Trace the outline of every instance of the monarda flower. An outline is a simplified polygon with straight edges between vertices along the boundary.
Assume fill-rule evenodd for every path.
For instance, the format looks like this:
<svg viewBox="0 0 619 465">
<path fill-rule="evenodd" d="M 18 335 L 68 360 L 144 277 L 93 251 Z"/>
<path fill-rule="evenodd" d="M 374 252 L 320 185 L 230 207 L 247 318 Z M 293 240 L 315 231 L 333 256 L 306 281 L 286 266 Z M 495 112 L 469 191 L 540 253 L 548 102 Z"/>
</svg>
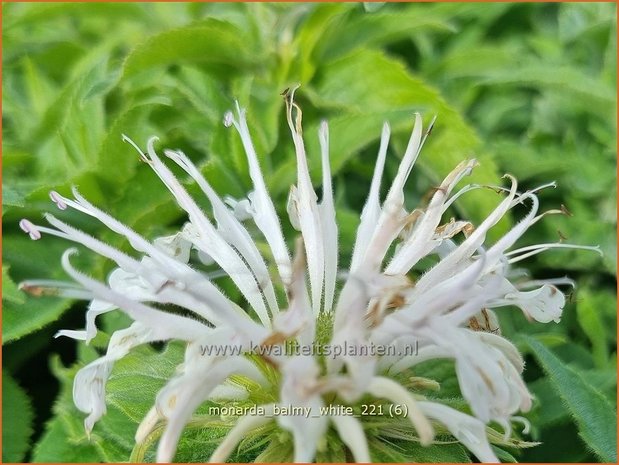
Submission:
<svg viewBox="0 0 619 465">
<path fill-rule="evenodd" d="M 293 100 L 294 90 L 286 95 L 287 118 L 296 151 L 297 184 L 290 189 L 287 218 L 300 233 L 292 256 L 260 168 L 243 109 L 225 114 L 224 125 L 237 129 L 246 153 L 253 190 L 245 200 L 220 197 L 184 153 L 166 149 L 163 154 L 196 181 L 209 203 L 213 214 L 206 214 L 156 153 L 156 138 L 149 139 L 145 151 L 125 137 L 166 186 L 189 219 L 175 235 L 149 240 L 85 200 L 74 188 L 72 200 L 52 191 L 50 197 L 60 210 L 72 208 L 99 221 L 126 239 L 136 253 L 128 255 L 47 213 L 48 228 L 23 219 L 19 226 L 35 240 L 47 233 L 81 245 L 117 264 L 104 284 L 76 270 L 70 261 L 76 250 L 66 250 L 61 263 L 74 282 L 32 281 L 21 283 L 25 290 L 53 288 L 59 295 L 90 300 L 84 330 L 59 331 L 58 335 L 90 342 L 97 333 L 95 317 L 117 309 L 135 320 L 131 326 L 113 333 L 105 355 L 79 370 L 74 381 L 73 397 L 76 407 L 87 415 L 84 423 L 88 434 L 106 411 L 106 382 L 116 362 L 137 345 L 177 339 L 186 343 L 185 360 L 161 391 L 137 430 L 136 441 L 141 444 L 158 424 L 165 424 L 156 455 L 158 462 L 173 461 L 182 432 L 198 407 L 209 399 L 233 402 L 250 398 L 247 385 L 271 393 L 268 401 L 244 410 L 211 456 L 211 462 L 225 461 L 244 437 L 269 423 L 291 433 L 295 462 L 313 462 L 329 431 L 337 433 L 348 456 L 358 462 L 371 462 L 372 452 L 367 440 L 406 439 L 429 446 L 439 434 L 453 436 L 482 462 L 498 462 L 492 443 L 510 439 L 513 421 L 527 422 L 517 414 L 530 410 L 532 398 L 522 378 L 524 362 L 516 347 L 500 333 L 495 312 L 500 307 L 520 307 L 526 318 L 543 323 L 560 320 L 566 297 L 556 286 L 573 284 L 567 279 L 530 280 L 511 265 L 548 249 L 562 247 L 595 248 L 558 243 L 514 247 L 523 234 L 547 213 L 539 213 L 537 190 L 519 192 L 515 178 L 507 175 L 508 187 L 489 186 L 505 195 L 495 208 L 478 226 L 464 220 L 443 220 L 450 206 L 469 191 L 488 186 L 470 185 L 454 189 L 478 165 L 474 159 L 461 162 L 435 190 L 427 205 L 407 212 L 404 203 L 405 183 L 430 131 L 423 131 L 421 116 L 416 113 L 413 131 L 395 177 L 384 199 L 380 200 L 380 186 L 390 138 L 389 124 L 384 125 L 374 172 L 349 263 L 338 261 L 339 245 L 329 160 L 329 134 L 326 122 L 319 129 L 322 166 L 322 197 L 319 202 L 310 178 L 301 127 L 301 111 Z M 419 385 L 434 386 L 437 381 L 411 376 L 419 363 L 450 358 L 464 402 L 462 409 L 423 396 Z M 525 217 L 494 244 L 485 244 L 488 231 L 518 203 L 529 207 Z M 377 430 L 358 410 L 360 403 L 397 410 L 392 427 Z M 200 270 L 213 264 L 236 285 L 244 300 L 234 303 L 218 288 L 214 275 Z M 258 230 L 269 247 L 260 249 L 249 232 Z M 503 438 L 491 425 L 502 428 Z M 282 346 L 296 350 L 275 351 Z"/>
</svg>

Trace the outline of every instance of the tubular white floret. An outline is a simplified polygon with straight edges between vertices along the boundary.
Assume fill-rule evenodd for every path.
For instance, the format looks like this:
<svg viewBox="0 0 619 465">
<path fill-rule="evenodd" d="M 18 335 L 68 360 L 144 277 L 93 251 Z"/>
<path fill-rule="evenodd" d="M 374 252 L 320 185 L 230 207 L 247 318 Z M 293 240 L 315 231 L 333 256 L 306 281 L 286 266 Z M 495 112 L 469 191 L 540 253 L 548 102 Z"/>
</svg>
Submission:
<svg viewBox="0 0 619 465">
<path fill-rule="evenodd" d="M 294 102 L 294 95 L 295 87 L 286 98 L 286 109 L 287 119 L 295 147 L 297 166 L 297 186 L 291 193 L 292 201 L 296 207 L 298 225 L 303 237 L 306 251 L 312 307 L 316 314 L 320 313 L 325 275 L 325 240 L 323 226 L 318 208 L 317 197 L 311 182 L 304 144 L 301 132 L 301 122 L 302 114 L 300 109 Z M 297 111 L 293 120 L 293 110 Z"/>
<path fill-rule="evenodd" d="M 245 110 L 240 108 L 237 101 L 236 106 L 239 121 L 235 119 L 232 112 L 227 112 L 223 123 L 228 127 L 232 124 L 239 134 L 247 156 L 250 175 L 254 189 L 251 203 L 254 221 L 269 245 L 275 260 L 281 279 L 285 286 L 290 285 L 291 273 L 291 262 L 288 250 L 282 232 L 280 223 L 271 198 L 268 193 L 247 125 L 245 114 Z"/>
<path fill-rule="evenodd" d="M 253 240 L 243 225 L 236 219 L 210 185 L 184 153 L 177 151 L 165 150 L 166 156 L 176 162 L 182 168 L 196 181 L 211 203 L 220 233 L 241 255 L 250 267 L 258 282 L 273 315 L 279 311 L 273 286 L 265 263 Z"/>
<path fill-rule="evenodd" d="M 379 150 L 367 199 L 360 216 L 360 224 L 358 228 L 350 266 L 350 271 L 355 272 L 364 258 L 366 251 L 379 218 L 381 211 L 379 193 L 380 195 L 380 188 L 390 136 L 390 127 L 388 123 L 384 123 L 382 130 Z"/>
<path fill-rule="evenodd" d="M 338 227 L 337 227 L 329 157 L 329 132 L 327 122 L 323 121 L 320 126 L 319 133 L 319 138 L 321 150 L 322 173 L 323 171 L 322 184 L 323 190 L 321 202 L 319 206 L 319 214 L 324 238 L 323 239 L 325 260 L 324 267 L 324 312 L 330 312 L 332 308 L 334 297 L 337 273 L 338 259 Z"/>
<path fill-rule="evenodd" d="M 353 417 L 344 415 L 339 416 L 332 416 L 330 417 L 341 439 L 351 452 L 355 463 L 370 463 L 371 461 L 367 440 L 360 421 Z"/>
</svg>

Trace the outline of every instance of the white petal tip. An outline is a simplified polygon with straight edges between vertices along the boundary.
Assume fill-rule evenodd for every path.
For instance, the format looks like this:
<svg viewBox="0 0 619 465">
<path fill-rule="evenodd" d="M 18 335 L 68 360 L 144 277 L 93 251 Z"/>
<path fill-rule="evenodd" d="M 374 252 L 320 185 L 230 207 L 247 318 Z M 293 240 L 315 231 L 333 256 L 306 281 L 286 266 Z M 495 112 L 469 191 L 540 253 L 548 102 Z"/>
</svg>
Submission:
<svg viewBox="0 0 619 465">
<path fill-rule="evenodd" d="M 387 137 L 390 135 L 391 129 L 390 125 L 386 120 L 383 124 L 382 131 L 382 138 Z"/>
</svg>

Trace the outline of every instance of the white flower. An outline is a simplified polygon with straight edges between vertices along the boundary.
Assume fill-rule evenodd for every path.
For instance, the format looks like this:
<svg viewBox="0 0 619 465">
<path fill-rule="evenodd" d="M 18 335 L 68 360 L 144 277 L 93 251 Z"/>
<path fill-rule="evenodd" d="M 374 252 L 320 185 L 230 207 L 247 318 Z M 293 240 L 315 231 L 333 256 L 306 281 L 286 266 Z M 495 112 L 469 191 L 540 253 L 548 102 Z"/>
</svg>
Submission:
<svg viewBox="0 0 619 465">
<path fill-rule="evenodd" d="M 301 129 L 301 112 L 293 99 L 294 90 L 286 96 L 287 118 L 296 151 L 298 184 L 291 189 L 288 208 L 291 223 L 302 233 L 292 261 L 274 205 L 265 184 L 242 109 L 225 114 L 224 123 L 237 129 L 246 152 L 253 189 L 246 199 L 221 198 L 184 153 L 165 149 L 164 154 L 192 177 L 212 206 L 212 218 L 206 215 L 154 150 L 156 138 L 149 139 L 146 153 L 125 136 L 170 191 L 190 221 L 176 234 L 150 241 L 91 204 L 74 189 L 72 200 L 54 192 L 49 195 L 60 209 L 72 208 L 93 217 L 129 241 L 138 258 L 124 253 L 50 215 L 45 216 L 51 227 L 38 226 L 24 219 L 19 226 L 35 240 L 48 233 L 83 246 L 117 263 L 106 285 L 79 273 L 69 261 L 75 250 L 70 248 L 61 259 L 64 268 L 77 284 L 51 281 L 28 281 L 21 286 L 34 292 L 52 288 L 60 295 L 90 300 L 84 331 L 60 331 L 58 335 L 89 341 L 96 335 L 95 316 L 120 308 L 135 321 L 130 327 L 113 333 L 106 355 L 81 369 L 74 380 L 74 402 L 87 416 L 85 426 L 88 433 L 105 412 L 105 385 L 115 363 L 137 345 L 156 341 L 181 340 L 187 343 L 185 359 L 176 376 L 159 392 L 155 404 L 138 429 L 135 441 L 142 442 L 159 421 L 167 423 L 156 454 L 158 462 L 172 461 L 182 431 L 196 409 L 208 398 L 246 399 L 248 393 L 225 384 L 230 375 L 240 375 L 278 392 L 277 403 L 263 406 L 267 415 L 241 417 L 214 453 L 211 461 L 225 461 L 246 433 L 272 420 L 293 434 L 295 462 L 313 461 L 330 424 L 359 463 L 371 460 L 363 419 L 323 412 L 329 401 L 353 405 L 365 395 L 404 407 L 418 439 L 424 445 L 432 443 L 436 424 L 442 424 L 481 461 L 498 461 L 486 435 L 486 424 L 498 421 L 509 437 L 516 412 L 529 410 L 532 399 L 522 379 L 524 363 L 516 348 L 498 333 L 498 321 L 491 308 L 519 306 L 527 317 L 542 322 L 559 321 L 565 298 L 555 285 L 570 284 L 569 280 L 515 281 L 513 263 L 553 247 L 597 248 L 552 244 L 512 248 L 519 238 L 540 218 L 535 191 L 519 192 L 512 176 L 505 197 L 477 228 L 465 220 L 443 222 L 446 211 L 458 197 L 483 186 L 467 185 L 454 193 L 455 187 L 478 165 L 475 160 L 463 161 L 438 186 L 427 206 L 408 212 L 404 204 L 404 186 L 430 130 L 423 132 L 421 117 L 416 113 L 414 129 L 396 175 L 382 203 L 379 194 L 390 134 L 389 125 L 384 124 L 375 171 L 361 216 L 351 260 L 341 290 L 337 293 L 338 235 L 329 163 L 329 136 L 326 122 L 319 129 L 323 178 L 320 202 L 311 183 Z M 396 382 L 393 376 L 426 360 L 454 359 L 459 387 L 473 415 L 425 399 Z M 316 341 L 321 317 L 332 314 L 331 354 L 321 366 L 318 354 L 278 354 L 267 351 L 292 341 L 307 349 Z M 244 299 L 240 306 L 228 299 L 207 274 L 197 271 L 190 263 L 192 249 L 203 263 L 213 263 L 236 284 Z M 530 204 L 529 213 L 496 243 L 485 247 L 486 234 L 508 211 L 518 204 Z M 265 349 L 261 356 L 281 374 L 277 385 L 267 378 L 253 357 L 243 355 L 253 347 Z M 369 354 L 372 345 L 401 348 L 414 341 L 420 346 L 417 354 Z M 243 221 L 253 221 L 270 248 L 271 258 L 263 257 Z M 411 271 L 425 256 L 435 256 L 438 262 L 412 282 Z M 205 354 L 203 347 L 237 346 L 242 352 Z M 285 405 L 305 409 L 307 415 L 274 416 Z M 180 305 L 196 318 L 166 312 L 160 304 Z M 276 297 L 279 285 L 285 289 L 286 300 Z M 269 261 L 275 264 L 276 276 L 269 272 Z"/>
</svg>

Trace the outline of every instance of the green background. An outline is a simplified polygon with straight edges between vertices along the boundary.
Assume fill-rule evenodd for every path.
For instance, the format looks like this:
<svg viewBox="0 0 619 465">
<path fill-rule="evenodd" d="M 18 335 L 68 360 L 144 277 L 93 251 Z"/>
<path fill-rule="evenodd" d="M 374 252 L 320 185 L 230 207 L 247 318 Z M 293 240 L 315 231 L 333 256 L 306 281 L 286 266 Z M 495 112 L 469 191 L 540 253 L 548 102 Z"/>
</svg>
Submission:
<svg viewBox="0 0 619 465">
<path fill-rule="evenodd" d="M 3 4 L 3 29 L 3 461 L 120 461 L 129 459 L 135 427 L 181 354 L 179 347 L 139 349 L 117 366 L 108 387 L 109 412 L 88 442 L 70 397 L 71 379 L 77 368 L 98 355 L 110 331 L 124 323 L 121 316 L 102 319 L 103 332 L 90 348 L 70 340 L 51 338 L 58 329 L 83 327 L 84 304 L 49 297 L 36 299 L 19 292 L 14 284 L 28 278 L 64 277 L 58 260 L 67 244 L 50 237 L 31 243 L 16 225 L 23 216 L 42 223 L 41 212 L 53 210 L 47 194 L 53 188 L 66 195 L 73 184 L 88 198 L 149 238 L 172 232 L 184 219 L 165 188 L 120 138 L 123 132 L 142 145 L 151 134 L 161 137 L 160 147 L 182 148 L 194 161 L 219 193 L 241 198 L 251 189 L 247 166 L 237 135 L 223 127 L 222 117 L 237 98 L 248 110 L 249 126 L 279 214 L 285 215 L 286 196 L 295 176 L 294 158 L 280 92 L 300 82 L 297 98 L 301 106 L 313 180 L 318 181 L 320 174 L 316 128 L 323 117 L 330 121 L 331 157 L 344 264 L 348 261 L 358 218 L 371 177 L 382 121 L 389 120 L 395 133 L 385 176 L 392 179 L 412 125 L 412 112 L 420 111 L 426 122 L 438 114 L 437 124 L 407 186 L 407 207 L 412 209 L 462 158 L 474 156 L 481 162 L 471 182 L 498 183 L 503 172 L 515 175 L 526 189 L 555 179 L 559 187 L 540 193 L 543 208 L 566 207 L 573 215 L 548 217 L 525 236 L 527 243 L 552 242 L 563 236 L 571 243 L 601 246 L 605 257 L 581 251 L 550 251 L 526 262 L 535 277 L 570 276 L 578 282 L 560 324 L 529 324 L 520 313 L 507 309 L 500 314 L 503 330 L 527 356 L 526 379 L 537 400 L 528 415 L 534 427 L 527 440 L 543 442 L 534 448 L 508 450 L 517 461 L 616 461 L 616 20 L 614 3 L 516 4 L 230 4 L 181 3 Z M 488 190 L 463 197 L 456 214 L 478 223 L 499 199 Z M 380 460 L 450 461 L 467 457 L 446 447 L 432 456 L 416 448 L 397 456 L 379 455 Z M 205 444 L 217 439 L 189 431 L 179 453 L 183 460 L 206 460 Z M 60 216 L 125 250 L 127 245 L 83 216 L 68 212 Z M 80 267 L 103 279 L 111 266 L 92 254 L 81 254 Z M 129 387 L 140 385 L 139 397 Z"/>
</svg>

